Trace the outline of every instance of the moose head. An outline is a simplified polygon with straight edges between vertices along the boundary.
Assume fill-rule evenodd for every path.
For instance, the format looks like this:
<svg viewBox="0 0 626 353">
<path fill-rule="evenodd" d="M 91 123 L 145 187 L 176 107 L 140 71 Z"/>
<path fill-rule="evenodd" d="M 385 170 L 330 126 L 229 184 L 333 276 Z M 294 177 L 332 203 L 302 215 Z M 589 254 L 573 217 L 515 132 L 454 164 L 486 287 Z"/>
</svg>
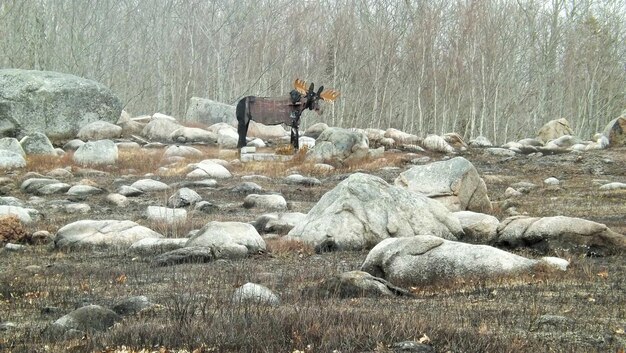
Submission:
<svg viewBox="0 0 626 353">
<path fill-rule="evenodd" d="M 311 83 L 307 90 L 306 86 L 306 82 L 300 79 L 296 79 L 294 83 L 295 90 L 299 93 L 301 98 L 304 105 L 303 109 L 307 109 L 315 111 L 320 114 L 319 100 L 321 99 L 325 101 L 331 102 L 335 100 L 339 97 L 340 93 L 334 90 L 329 89 L 325 90 L 323 85 L 315 93 L 314 88 L 314 83 Z"/>
</svg>

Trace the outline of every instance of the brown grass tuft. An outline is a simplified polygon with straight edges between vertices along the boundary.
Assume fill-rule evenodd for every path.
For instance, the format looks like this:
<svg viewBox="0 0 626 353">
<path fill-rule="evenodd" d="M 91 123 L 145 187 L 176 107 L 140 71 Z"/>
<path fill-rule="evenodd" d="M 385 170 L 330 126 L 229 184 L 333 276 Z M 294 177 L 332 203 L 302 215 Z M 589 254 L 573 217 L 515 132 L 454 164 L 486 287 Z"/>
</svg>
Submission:
<svg viewBox="0 0 626 353">
<path fill-rule="evenodd" d="M 289 240 L 281 238 L 276 238 L 274 239 L 267 239 L 266 243 L 268 251 L 271 255 L 279 257 L 283 257 L 298 256 L 298 257 L 309 256 L 315 254 L 314 247 L 311 245 L 301 241 L 297 240 Z"/>
<path fill-rule="evenodd" d="M 8 242 L 21 243 L 26 242 L 28 239 L 29 233 L 26 229 L 22 224 L 18 217 L 14 215 L 8 215 L 4 216 L 0 216 L 0 244 Z"/>
</svg>

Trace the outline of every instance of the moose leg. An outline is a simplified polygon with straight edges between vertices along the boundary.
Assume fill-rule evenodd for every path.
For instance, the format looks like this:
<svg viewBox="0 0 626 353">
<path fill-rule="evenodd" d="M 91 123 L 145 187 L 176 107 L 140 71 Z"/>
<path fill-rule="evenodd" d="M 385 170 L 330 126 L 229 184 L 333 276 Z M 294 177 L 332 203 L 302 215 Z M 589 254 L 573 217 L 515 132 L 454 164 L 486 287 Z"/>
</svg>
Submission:
<svg viewBox="0 0 626 353">
<path fill-rule="evenodd" d="M 245 146 L 246 146 L 246 138 L 249 122 L 245 123 L 239 120 L 238 125 L 238 141 L 237 148 L 239 149 Z"/>
<path fill-rule="evenodd" d="M 299 149 L 299 128 L 296 124 L 295 126 L 292 126 L 291 135 L 291 141 L 295 151 L 297 152 Z"/>
<path fill-rule="evenodd" d="M 248 98 L 242 98 L 238 103 L 236 109 L 236 115 L 238 123 L 238 141 L 237 148 L 240 149 L 246 145 L 246 137 L 248 128 L 249 120 L 248 101 L 247 103 Z"/>
</svg>

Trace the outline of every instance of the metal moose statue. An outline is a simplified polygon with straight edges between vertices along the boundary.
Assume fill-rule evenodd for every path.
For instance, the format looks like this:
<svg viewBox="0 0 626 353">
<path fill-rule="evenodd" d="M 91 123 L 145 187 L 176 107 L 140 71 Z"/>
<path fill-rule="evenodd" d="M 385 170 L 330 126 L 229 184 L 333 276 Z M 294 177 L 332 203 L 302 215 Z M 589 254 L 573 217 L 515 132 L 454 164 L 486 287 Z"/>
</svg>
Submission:
<svg viewBox="0 0 626 353">
<path fill-rule="evenodd" d="M 340 93 L 330 89 L 324 90 L 323 85 L 315 93 L 313 82 L 307 89 L 305 80 L 296 79 L 294 85 L 295 89 L 290 92 L 289 96 L 283 97 L 262 97 L 248 96 L 243 98 L 237 103 L 236 110 L 236 114 L 238 122 L 238 130 L 239 138 L 237 147 L 240 148 L 246 146 L 246 137 L 250 120 L 267 125 L 272 125 L 285 124 L 291 127 L 291 143 L 296 151 L 299 149 L 299 124 L 301 113 L 306 109 L 315 110 L 319 115 L 319 99 L 330 102 L 335 100 L 339 97 Z"/>
</svg>

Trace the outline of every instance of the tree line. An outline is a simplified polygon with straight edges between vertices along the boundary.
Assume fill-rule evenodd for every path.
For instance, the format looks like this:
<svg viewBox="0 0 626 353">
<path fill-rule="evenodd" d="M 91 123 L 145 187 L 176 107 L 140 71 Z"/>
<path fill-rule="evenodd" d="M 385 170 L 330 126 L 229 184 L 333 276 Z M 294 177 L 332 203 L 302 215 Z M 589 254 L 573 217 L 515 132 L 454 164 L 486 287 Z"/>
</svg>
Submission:
<svg viewBox="0 0 626 353">
<path fill-rule="evenodd" d="M 296 77 L 339 90 L 343 96 L 320 116 L 306 115 L 303 123 L 325 122 L 331 126 L 393 128 L 417 134 L 457 132 L 467 139 L 482 135 L 497 143 L 533 135 L 541 125 L 552 119 L 567 118 L 579 136 L 587 139 L 626 109 L 626 5 L 622 0 L 323 0 L 317 1 L 249 0 L 0 0 L 0 67 L 60 71 L 95 80 L 112 88 L 126 104 L 125 109 L 134 115 L 162 112 L 183 119 L 192 95 L 232 104 L 245 95 L 286 95 Z"/>
</svg>

